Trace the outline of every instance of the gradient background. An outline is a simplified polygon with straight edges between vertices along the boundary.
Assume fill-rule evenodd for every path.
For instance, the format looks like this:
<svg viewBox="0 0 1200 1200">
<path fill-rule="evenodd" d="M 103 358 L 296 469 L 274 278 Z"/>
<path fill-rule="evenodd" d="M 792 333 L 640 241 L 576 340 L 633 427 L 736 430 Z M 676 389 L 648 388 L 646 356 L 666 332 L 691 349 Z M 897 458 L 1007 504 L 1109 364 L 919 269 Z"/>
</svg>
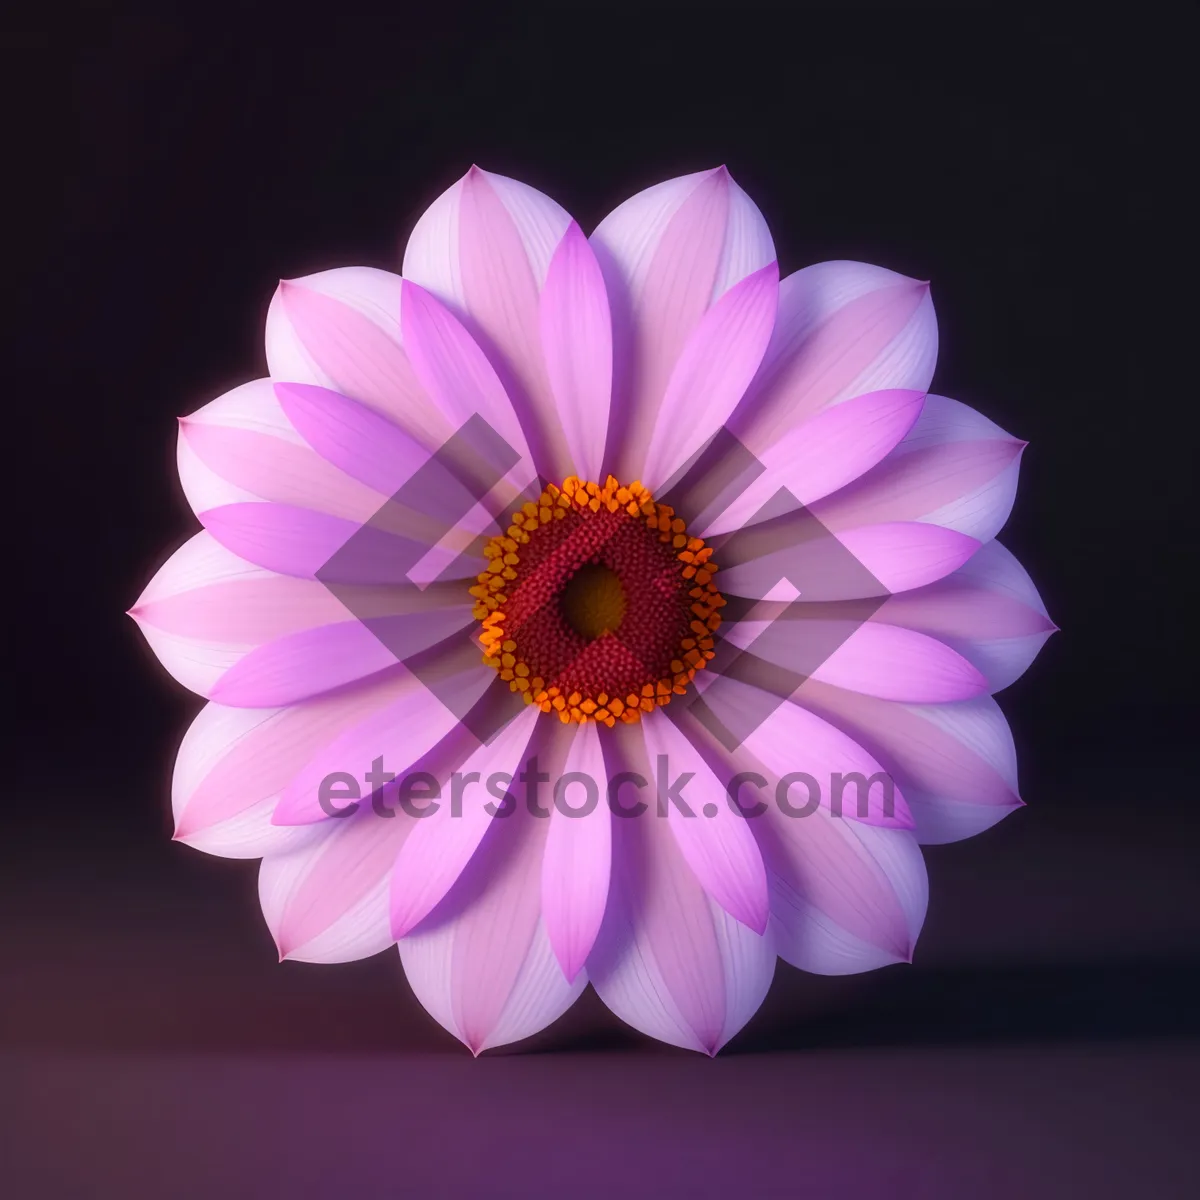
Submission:
<svg viewBox="0 0 1200 1200">
<path fill-rule="evenodd" d="M 1196 602 L 1187 567 L 1198 543 L 1190 414 L 1196 389 L 1170 361 L 1194 340 L 1194 271 L 1182 257 L 1183 161 L 1194 158 L 1185 84 L 1197 23 L 1181 12 L 1119 21 L 860 5 L 798 18 L 745 3 L 680 9 L 672 19 L 585 5 L 482 18 L 447 2 L 429 14 L 353 31 L 261 19 L 191 31 L 148 16 L 81 20 L 68 33 L 10 32 L 8 193 L 23 209 L 7 226 L 8 419 L 19 427 L 6 452 L 16 601 L 8 622 L 15 699 L 0 838 L 0 1179 L 11 1197 L 631 1196 L 1168 1197 L 1191 1195 L 1200 1057 L 1200 901 L 1192 675 L 1181 631 Z M 1029 441 L 1018 504 L 1003 538 L 1029 568 L 1061 629 L 1029 674 L 1000 698 L 1021 749 L 1024 809 L 976 840 L 928 850 L 932 906 L 914 964 L 841 981 L 808 977 L 780 964 L 768 1003 L 715 1062 L 669 1050 L 621 1027 L 591 994 L 533 1042 L 473 1060 L 415 1004 L 393 953 L 339 968 L 277 963 L 255 899 L 255 868 L 171 844 L 167 788 L 175 745 L 199 703 L 170 681 L 123 614 L 154 570 L 195 528 L 173 476 L 174 419 L 263 369 L 261 325 L 276 280 L 353 262 L 395 269 L 412 222 L 472 162 L 541 186 L 590 228 L 621 199 L 660 178 L 725 162 L 771 223 L 784 272 L 823 258 L 859 258 L 932 281 L 943 347 L 934 385 Z"/>
</svg>

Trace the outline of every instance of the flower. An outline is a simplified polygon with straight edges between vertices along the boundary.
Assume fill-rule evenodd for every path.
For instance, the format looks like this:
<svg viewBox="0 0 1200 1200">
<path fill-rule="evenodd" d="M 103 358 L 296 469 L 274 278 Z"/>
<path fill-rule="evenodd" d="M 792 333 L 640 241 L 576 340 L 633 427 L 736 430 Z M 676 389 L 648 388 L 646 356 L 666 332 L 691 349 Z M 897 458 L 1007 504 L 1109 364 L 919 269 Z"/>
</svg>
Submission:
<svg viewBox="0 0 1200 1200">
<path fill-rule="evenodd" d="M 315 963 L 354 960 L 395 945 L 423 1007 L 474 1052 L 526 1038 L 559 1017 L 589 981 L 615 1015 L 654 1039 L 714 1054 L 764 1000 L 778 957 L 811 973 L 848 974 L 910 959 L 928 899 L 920 843 L 955 841 L 986 829 L 1019 805 L 1013 740 L 992 695 L 1022 674 L 1054 628 L 1031 580 L 995 538 L 1012 506 L 1023 444 L 965 405 L 930 393 L 938 336 L 928 286 L 877 266 L 822 262 L 781 279 L 764 218 L 723 167 L 669 180 L 626 200 L 587 237 L 559 205 L 523 183 L 473 168 L 419 218 L 397 274 L 359 266 L 281 282 L 266 315 L 267 377 L 234 388 L 181 422 L 177 459 L 184 492 L 203 528 L 169 557 L 130 612 L 169 673 L 208 701 L 183 739 L 172 784 L 177 838 L 210 854 L 261 859 L 260 904 L 281 956 Z"/>
</svg>

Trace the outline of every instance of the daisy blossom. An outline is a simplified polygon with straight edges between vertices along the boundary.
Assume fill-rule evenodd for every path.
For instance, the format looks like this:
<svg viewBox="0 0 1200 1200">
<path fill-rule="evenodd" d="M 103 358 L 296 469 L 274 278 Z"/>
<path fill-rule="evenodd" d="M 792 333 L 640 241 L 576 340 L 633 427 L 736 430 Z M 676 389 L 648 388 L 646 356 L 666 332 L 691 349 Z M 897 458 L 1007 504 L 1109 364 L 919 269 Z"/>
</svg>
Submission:
<svg viewBox="0 0 1200 1200">
<path fill-rule="evenodd" d="M 617 1017 L 658 1040 L 712 1054 L 743 1026 L 765 998 L 778 957 L 811 973 L 848 974 L 911 959 L 928 900 L 921 846 L 977 834 L 1019 806 L 1013 740 L 993 696 L 1027 668 L 1054 627 L 1028 575 L 995 538 L 1012 506 L 1023 444 L 962 403 L 930 393 L 938 335 L 928 284 L 848 260 L 820 263 L 781 278 L 763 216 L 723 167 L 659 183 L 621 204 L 587 237 L 558 204 L 521 182 L 473 168 L 419 218 L 397 274 L 366 267 L 337 268 L 279 284 L 266 316 L 266 375 L 216 398 L 180 423 L 177 464 L 185 495 L 203 528 L 167 560 L 130 611 L 156 655 L 176 680 L 207 700 L 181 744 L 172 785 L 177 838 L 209 854 L 260 859 L 260 906 L 282 957 L 328 964 L 397 947 L 411 987 L 430 1015 L 474 1052 L 526 1038 L 562 1015 L 589 981 Z"/>
</svg>

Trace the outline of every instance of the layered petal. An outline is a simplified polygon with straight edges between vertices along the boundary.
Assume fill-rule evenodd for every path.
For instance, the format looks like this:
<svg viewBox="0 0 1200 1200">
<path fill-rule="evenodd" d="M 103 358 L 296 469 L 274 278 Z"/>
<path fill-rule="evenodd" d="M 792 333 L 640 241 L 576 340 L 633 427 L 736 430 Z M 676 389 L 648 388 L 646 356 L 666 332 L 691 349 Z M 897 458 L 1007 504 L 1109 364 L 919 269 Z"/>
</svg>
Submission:
<svg viewBox="0 0 1200 1200">
<path fill-rule="evenodd" d="M 794 694 L 794 700 L 867 747 L 902 791 L 912 817 L 915 836 L 923 844 L 956 841 L 982 832 L 1022 805 L 1018 792 L 1015 751 L 1009 727 L 995 701 L 986 696 L 950 704 L 918 705 L 890 703 L 809 680 Z"/>
<path fill-rule="evenodd" d="M 472 621 L 469 599 L 460 584 L 436 585 L 422 592 L 413 587 L 348 586 L 333 592 L 321 581 L 279 575 L 245 561 L 204 531 L 186 542 L 159 570 L 130 611 L 154 652 L 177 680 L 203 696 L 236 706 L 271 706 L 292 703 L 379 673 L 465 629 Z"/>
<path fill-rule="evenodd" d="M 268 307 L 265 342 L 268 367 L 273 380 L 315 385 L 336 391 L 378 411 L 434 451 L 456 431 L 445 413 L 441 412 L 416 377 L 403 343 L 401 328 L 401 276 L 367 267 L 338 268 L 280 283 Z"/>
<path fill-rule="evenodd" d="M 413 368 L 422 385 L 447 415 L 456 430 L 477 416 L 516 454 L 518 466 L 512 474 L 523 486 L 535 477 L 526 432 L 492 363 L 456 316 L 431 293 L 406 279 L 402 285 L 402 327 Z"/>
<path fill-rule="evenodd" d="M 457 315 L 489 357 L 517 411 L 537 467 L 545 477 L 561 479 L 572 472 L 572 451 L 556 404 L 567 398 L 554 390 L 562 375 L 550 370 L 543 351 L 542 322 L 544 292 L 548 308 L 573 310 L 597 325 L 579 329 L 579 340 L 550 339 L 559 356 L 554 363 L 562 367 L 562 356 L 580 354 L 584 362 L 596 363 L 605 321 L 585 257 L 569 244 L 566 253 L 571 262 L 555 261 L 570 224 L 570 216 L 550 198 L 518 181 L 473 167 L 436 200 L 417 222 L 404 253 L 403 276 L 428 291 Z M 592 379 L 584 396 L 599 399 L 607 408 L 607 397 Z M 583 300 L 582 310 L 569 301 Z"/>
<path fill-rule="evenodd" d="M 904 439 L 921 412 L 925 394 L 915 390 L 891 389 L 851 398 L 787 429 L 757 455 L 758 471 L 720 512 L 703 514 L 696 531 L 706 538 L 751 524 L 763 514 L 779 515 L 778 493 L 784 489 L 797 505 L 806 506 L 848 485 L 882 460 Z"/>
<path fill-rule="evenodd" d="M 660 708 L 642 722 L 648 757 L 655 770 L 659 816 L 664 813 L 683 857 L 708 895 L 736 919 L 760 935 L 765 931 L 768 915 L 767 881 L 758 847 L 745 818 L 729 801 L 723 783 L 686 736 Z"/>
<path fill-rule="evenodd" d="M 707 729 L 725 745 L 753 758 L 766 771 L 768 784 L 790 805 L 805 812 L 821 809 L 849 821 L 889 828 L 912 829 L 913 821 L 904 796 L 895 781 L 858 741 L 805 707 L 741 679 L 729 675 L 698 681 L 697 708 Z M 790 787 L 796 787 L 796 800 L 788 799 Z"/>
<path fill-rule="evenodd" d="M 475 645 L 464 639 L 463 645 L 446 651 L 432 672 L 429 664 L 422 664 L 425 680 L 401 667 L 394 699 L 342 732 L 332 742 L 315 753 L 288 784 L 272 818 L 280 825 L 297 825 L 328 820 L 331 815 L 323 801 L 323 783 L 336 774 L 364 780 L 378 768 L 402 778 L 450 734 L 462 730 L 464 720 L 496 680 L 495 672 L 482 665 Z"/>
<path fill-rule="evenodd" d="M 996 692 L 1010 685 L 1026 671 L 1055 628 L 1032 580 L 1010 552 L 994 540 L 986 544 L 956 572 L 929 586 L 891 597 L 876 612 L 873 618 L 930 634 L 955 649 L 987 678 L 989 691 Z"/>
<path fill-rule="evenodd" d="M 566 726 L 554 731 L 557 740 L 567 740 L 566 752 L 558 756 L 554 802 L 541 869 L 541 890 L 544 921 L 552 949 L 566 979 L 574 980 L 583 968 L 600 929 L 607 900 L 611 875 L 612 817 L 605 795 L 607 779 L 597 725 L 593 723 L 575 728 Z"/>
<path fill-rule="evenodd" d="M 394 701 L 412 685 L 390 677 L 333 696 L 276 709 L 240 709 L 212 703 L 203 708 L 182 740 L 171 785 L 176 838 L 206 852 L 229 857 L 252 857 L 311 841 L 308 830 L 274 825 L 271 820 L 280 796 L 308 761 L 343 732 Z"/>
<path fill-rule="evenodd" d="M 670 391 L 674 411 L 689 404 L 702 404 L 706 412 L 723 414 L 705 432 L 709 437 L 740 397 L 745 369 L 763 353 L 758 341 L 765 322 L 758 312 L 763 303 L 774 313 L 775 296 L 770 267 L 776 257 L 768 229 L 758 209 L 723 167 L 670 180 L 643 191 L 623 203 L 600 223 L 590 239 L 603 271 L 613 316 L 614 382 L 607 469 L 626 481 L 642 477 L 647 449 L 659 426 L 662 407 Z M 726 311 L 741 310 L 747 338 L 708 396 L 698 398 L 696 367 L 705 354 L 696 334 L 709 309 L 737 285 L 767 268 L 768 272 Z M 686 445 L 674 445 L 673 431 L 666 427 L 658 434 L 657 467 L 670 472 L 672 455 L 687 454 Z"/>
<path fill-rule="evenodd" d="M 717 561 L 721 562 L 720 587 L 724 593 L 758 600 L 774 595 L 783 580 L 790 584 L 792 594 L 806 601 L 821 602 L 886 596 L 930 584 L 956 571 L 978 550 L 980 542 L 970 536 L 936 525 L 914 521 L 869 525 L 832 533 L 807 510 L 791 513 L 742 533 L 732 534 L 724 544 L 717 543 Z"/>
<path fill-rule="evenodd" d="M 600 998 L 622 1020 L 659 1041 L 713 1055 L 752 1017 L 767 992 L 774 970 L 775 950 L 770 929 L 762 936 L 732 917 L 706 894 L 665 821 L 642 818 L 614 819 L 613 870 L 608 904 L 599 937 L 588 960 L 588 974 Z M 634 769 L 645 778 L 654 777 L 636 727 L 624 726 L 612 732 L 609 771 Z"/>
<path fill-rule="evenodd" d="M 731 432 L 753 453 L 761 456 L 772 444 L 828 406 L 872 391 L 903 389 L 925 393 L 932 378 L 937 352 L 937 326 L 927 284 L 879 267 L 854 262 L 836 261 L 816 264 L 788 276 L 780 284 L 778 313 L 772 338 L 757 377 L 728 424 Z"/>
<path fill-rule="evenodd" d="M 562 425 L 569 461 L 567 471 L 585 480 L 599 480 L 604 459 L 612 391 L 612 334 L 610 308 L 603 277 L 591 247 L 576 223 L 571 222 L 550 262 L 539 306 L 541 343 L 549 384 Z"/>
<path fill-rule="evenodd" d="M 393 878 L 391 894 L 391 921 L 396 938 L 404 937 L 428 915 L 455 883 L 481 842 L 521 766 L 540 710 L 528 707 L 500 731 L 495 739 L 480 746 L 456 769 L 457 783 L 453 783 L 450 799 L 424 817 L 401 851 Z"/>
<path fill-rule="evenodd" d="M 911 960 L 928 904 L 928 878 L 916 836 L 907 831 L 872 827 L 833 819 L 822 814 L 801 822 L 793 837 L 780 830 L 780 819 L 763 823 L 761 834 L 770 873 L 772 930 L 780 957 L 800 969 L 823 975 L 855 974 Z"/>
<path fill-rule="evenodd" d="M 265 858 L 259 872 L 259 895 L 262 911 L 282 958 L 324 963 L 346 962 L 376 954 L 393 944 L 388 908 L 388 891 L 395 857 L 418 821 L 401 809 L 375 809 L 366 805 L 345 818 L 319 826 L 311 843 Z"/>
<path fill-rule="evenodd" d="M 573 1003 L 587 982 L 583 972 L 568 982 L 555 956 L 541 916 L 541 872 L 548 822 L 533 816 L 524 805 L 516 805 L 509 816 L 491 822 L 483 842 L 443 901 L 420 926 L 399 941 L 400 958 L 413 993 L 432 1016 L 474 1053 L 529 1037 L 555 1020 Z"/>
<path fill-rule="evenodd" d="M 810 511 L 827 528 L 835 532 L 882 523 L 920 521 L 952 529 L 983 542 L 992 539 L 1006 522 L 1015 498 L 1020 457 L 1025 445 L 970 408 L 948 398 L 930 395 L 909 434 L 884 461 L 846 488 L 813 504 Z"/>
<path fill-rule="evenodd" d="M 970 698 L 987 690 L 987 680 L 965 656 L 935 638 L 910 629 L 869 621 L 806 616 L 808 606 L 792 604 L 776 619 L 747 619 L 731 624 L 725 635 L 726 641 L 787 672 L 883 699 L 923 703 L 939 703 Z"/>
<path fill-rule="evenodd" d="M 694 708 L 674 716 L 697 747 L 702 747 L 733 803 L 752 818 L 747 823 L 760 848 L 770 894 L 770 934 L 780 956 L 793 965 L 821 974 L 848 974 L 910 959 L 924 916 L 927 894 L 925 867 L 911 831 L 858 819 L 850 806 L 825 803 L 823 793 L 837 790 L 836 771 L 865 773 L 873 764 L 851 742 L 829 737 L 830 725 L 797 723 L 793 706 L 760 711 L 761 734 L 731 747 L 711 719 L 721 715 L 721 703 L 707 712 Z M 739 707 L 754 710 L 754 698 L 743 688 Z"/>
</svg>

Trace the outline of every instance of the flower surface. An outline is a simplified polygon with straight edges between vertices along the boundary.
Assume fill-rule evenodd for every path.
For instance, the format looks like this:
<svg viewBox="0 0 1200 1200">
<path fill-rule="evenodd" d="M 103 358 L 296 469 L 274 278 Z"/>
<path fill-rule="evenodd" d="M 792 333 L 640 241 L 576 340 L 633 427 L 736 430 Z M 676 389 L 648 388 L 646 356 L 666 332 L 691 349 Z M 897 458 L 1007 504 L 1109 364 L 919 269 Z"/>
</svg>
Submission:
<svg viewBox="0 0 1200 1200">
<path fill-rule="evenodd" d="M 668 180 L 627 199 L 587 237 L 561 207 L 524 183 L 473 168 L 416 222 L 399 273 L 351 266 L 280 283 L 266 315 L 266 376 L 232 389 L 180 422 L 177 462 L 184 492 L 202 527 L 157 572 L 130 613 L 168 672 L 207 701 L 181 743 L 172 784 L 176 838 L 210 854 L 260 859 L 260 906 L 282 957 L 329 964 L 397 947 L 409 982 L 425 1009 L 475 1053 L 533 1035 L 565 1012 L 589 981 L 616 1016 L 654 1038 L 712 1055 L 747 1022 L 766 996 L 777 958 L 810 972 L 845 975 L 912 959 L 928 889 L 920 844 L 968 838 L 1020 806 L 1013 741 L 993 695 L 1024 673 L 1054 628 L 1029 576 L 995 538 L 1012 508 L 1023 444 L 969 407 L 931 392 L 938 333 L 927 284 L 848 260 L 815 264 L 780 279 L 772 239 L 759 210 L 723 168 Z"/>
</svg>

